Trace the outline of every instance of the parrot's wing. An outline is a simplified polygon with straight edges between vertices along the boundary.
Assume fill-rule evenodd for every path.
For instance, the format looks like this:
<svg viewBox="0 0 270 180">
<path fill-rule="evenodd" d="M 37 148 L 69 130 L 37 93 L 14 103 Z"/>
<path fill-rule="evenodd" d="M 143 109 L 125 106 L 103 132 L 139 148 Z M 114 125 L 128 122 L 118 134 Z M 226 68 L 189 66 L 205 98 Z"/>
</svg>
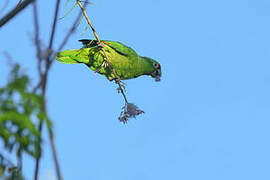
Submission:
<svg viewBox="0 0 270 180">
<path fill-rule="evenodd" d="M 89 48 L 97 46 L 97 40 L 82 39 L 78 41 L 81 42 L 83 44 L 83 48 Z"/>
<path fill-rule="evenodd" d="M 106 45 L 107 45 L 113 49 L 118 53 L 122 55 L 129 56 L 137 56 L 137 53 L 131 48 L 119 42 L 109 41 L 104 41 Z"/>
<path fill-rule="evenodd" d="M 132 49 L 119 42 L 105 40 L 101 41 L 106 45 L 108 46 L 114 50 L 118 53 L 125 56 L 137 56 L 137 53 Z M 98 45 L 98 44 L 97 40 L 81 39 L 82 40 L 78 40 L 83 44 L 83 48 L 88 48 L 93 47 Z"/>
</svg>

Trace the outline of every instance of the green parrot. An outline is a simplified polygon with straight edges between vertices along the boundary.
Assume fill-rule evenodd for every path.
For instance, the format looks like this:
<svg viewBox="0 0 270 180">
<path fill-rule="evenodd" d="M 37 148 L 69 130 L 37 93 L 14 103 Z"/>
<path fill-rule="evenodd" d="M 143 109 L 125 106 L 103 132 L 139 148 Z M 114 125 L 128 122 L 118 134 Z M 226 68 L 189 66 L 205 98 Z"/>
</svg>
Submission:
<svg viewBox="0 0 270 180">
<path fill-rule="evenodd" d="M 144 57 L 140 56 L 132 49 L 119 42 L 105 40 L 100 43 L 95 40 L 91 40 L 83 39 L 79 40 L 84 46 L 80 49 L 74 49 L 62 51 L 56 54 L 56 60 L 66 64 L 71 64 L 82 63 L 86 65 L 95 72 L 96 72 L 107 77 L 107 79 L 111 81 L 116 79 L 110 67 L 105 63 L 104 59 L 105 55 L 101 50 L 101 47 L 103 47 L 116 73 L 122 81 L 123 80 L 130 79 L 138 77 L 142 75 L 148 75 L 152 77 L 157 81 L 160 81 L 161 73 L 161 68 L 160 64 L 156 61 L 148 57 Z"/>
</svg>

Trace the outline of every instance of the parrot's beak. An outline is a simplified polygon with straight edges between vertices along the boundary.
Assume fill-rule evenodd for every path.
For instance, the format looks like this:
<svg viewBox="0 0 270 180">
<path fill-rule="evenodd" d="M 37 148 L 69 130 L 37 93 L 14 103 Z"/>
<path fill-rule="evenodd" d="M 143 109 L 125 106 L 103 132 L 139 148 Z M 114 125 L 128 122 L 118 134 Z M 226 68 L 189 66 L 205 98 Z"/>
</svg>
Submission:
<svg viewBox="0 0 270 180">
<path fill-rule="evenodd" d="M 159 82 L 161 79 L 161 69 L 158 69 L 151 74 L 151 76 L 156 80 L 154 81 Z"/>
<path fill-rule="evenodd" d="M 161 77 L 160 76 L 156 76 L 155 79 L 156 82 L 160 82 L 161 78 L 160 80 Z"/>
</svg>

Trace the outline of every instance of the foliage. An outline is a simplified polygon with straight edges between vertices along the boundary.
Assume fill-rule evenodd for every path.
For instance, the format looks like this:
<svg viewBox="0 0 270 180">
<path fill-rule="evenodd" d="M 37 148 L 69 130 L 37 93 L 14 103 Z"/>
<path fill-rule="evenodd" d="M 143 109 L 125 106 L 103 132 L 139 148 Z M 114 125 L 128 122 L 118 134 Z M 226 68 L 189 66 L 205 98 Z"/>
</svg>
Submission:
<svg viewBox="0 0 270 180">
<path fill-rule="evenodd" d="M 0 154 L 0 171 L 2 171 L 2 175 L 5 171 L 9 170 L 11 174 L 19 174 L 22 165 L 19 159 L 21 159 L 23 153 L 26 153 L 34 158 L 40 157 L 40 146 L 41 140 L 37 125 L 35 125 L 39 122 L 43 122 L 45 120 L 48 124 L 50 122 L 46 115 L 42 110 L 43 100 L 42 96 L 37 94 L 33 91 L 30 91 L 30 81 L 27 75 L 22 73 L 18 64 L 16 64 L 11 70 L 7 84 L 2 88 L 0 88 L 0 137 L 6 150 L 11 153 L 15 152 L 18 160 L 17 165 L 12 169 L 11 163 L 6 163 L 8 162 L 3 155 Z"/>
</svg>

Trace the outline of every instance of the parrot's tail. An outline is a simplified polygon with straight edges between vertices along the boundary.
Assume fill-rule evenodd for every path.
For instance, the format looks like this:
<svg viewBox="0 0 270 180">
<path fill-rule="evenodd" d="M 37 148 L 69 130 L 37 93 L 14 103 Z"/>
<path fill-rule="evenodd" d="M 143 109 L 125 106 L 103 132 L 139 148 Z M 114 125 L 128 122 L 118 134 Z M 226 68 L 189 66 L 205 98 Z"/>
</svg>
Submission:
<svg viewBox="0 0 270 180">
<path fill-rule="evenodd" d="M 90 62 L 89 61 L 88 52 L 83 49 L 71 49 L 73 50 L 68 50 L 62 51 L 56 54 L 55 58 L 62 63 L 69 64 L 86 63 Z"/>
</svg>

